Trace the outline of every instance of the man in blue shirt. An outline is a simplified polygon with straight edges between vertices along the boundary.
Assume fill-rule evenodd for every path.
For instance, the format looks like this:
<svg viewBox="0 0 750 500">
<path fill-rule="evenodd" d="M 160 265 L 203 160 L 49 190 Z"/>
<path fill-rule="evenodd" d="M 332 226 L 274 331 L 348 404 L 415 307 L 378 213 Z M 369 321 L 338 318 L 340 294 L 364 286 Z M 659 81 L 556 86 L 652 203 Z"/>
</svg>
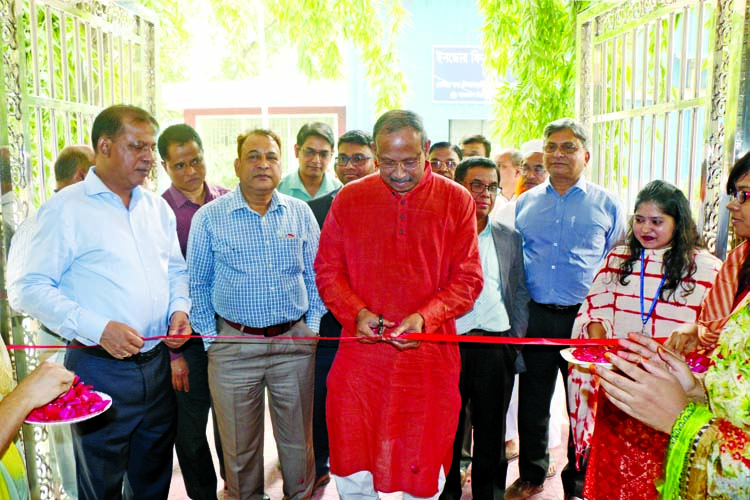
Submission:
<svg viewBox="0 0 750 500">
<path fill-rule="evenodd" d="M 590 158 L 587 136 L 582 126 L 573 120 L 565 118 L 549 123 L 544 130 L 544 165 L 549 175 L 548 180 L 526 192 L 518 200 L 516 207 L 516 227 L 522 236 L 528 290 L 530 294 L 528 337 L 570 338 L 575 317 L 605 256 L 625 234 L 625 215 L 619 202 L 612 193 L 584 179 L 582 174 Z M 559 353 L 561 346 L 528 346 L 522 351 L 527 371 L 520 375 L 518 420 L 520 445 L 519 468 L 520 477 L 506 491 L 505 500 L 521 500 L 542 491 L 549 462 L 547 442 L 550 405 L 559 369 L 566 381 L 569 367 Z M 566 499 L 582 497 L 584 470 L 576 471 L 574 449 L 569 438 L 568 463 L 561 475 Z"/>
<path fill-rule="evenodd" d="M 299 163 L 299 168 L 285 176 L 278 185 L 279 192 L 305 201 L 309 201 L 320 197 L 343 186 L 336 177 L 328 175 L 327 171 L 333 156 L 334 136 L 331 127 L 321 122 L 310 122 L 302 126 L 298 132 L 294 149 Z"/>
<path fill-rule="evenodd" d="M 194 216 L 188 243 L 188 265 L 190 272 L 190 289 L 193 300 L 192 320 L 195 330 L 206 336 L 240 336 L 244 339 L 207 339 L 209 383 L 224 451 L 227 489 L 230 498 L 260 498 L 264 487 L 263 444 L 265 390 L 269 392 L 270 411 L 282 470 L 284 498 L 291 500 L 310 498 L 315 476 L 312 442 L 312 412 L 316 337 L 325 307 L 317 293 L 313 264 L 317 251 L 320 231 L 310 208 L 306 203 L 276 191 L 281 173 L 280 155 L 281 142 L 277 134 L 268 130 L 257 129 L 240 135 L 237 140 L 238 156 L 234 166 L 240 184 L 235 190 L 202 207 Z"/>
<path fill-rule="evenodd" d="M 83 181 L 60 191 L 40 208 L 30 247 L 43 250 L 28 255 L 23 273 L 18 282 L 17 302 L 22 310 L 80 348 L 68 350 L 64 364 L 86 383 L 112 397 L 114 407 L 96 418 L 73 425 L 79 499 L 167 498 L 171 479 L 175 413 L 168 354 L 162 343 L 175 349 L 185 343 L 185 338 L 152 339 L 160 335 L 191 335 L 187 313 L 190 309 L 187 272 L 177 238 L 174 214 L 159 196 L 141 187 L 154 166 L 158 123 L 148 112 L 133 106 L 118 105 L 105 109 L 93 120 L 92 136 L 97 162 Z"/>
</svg>

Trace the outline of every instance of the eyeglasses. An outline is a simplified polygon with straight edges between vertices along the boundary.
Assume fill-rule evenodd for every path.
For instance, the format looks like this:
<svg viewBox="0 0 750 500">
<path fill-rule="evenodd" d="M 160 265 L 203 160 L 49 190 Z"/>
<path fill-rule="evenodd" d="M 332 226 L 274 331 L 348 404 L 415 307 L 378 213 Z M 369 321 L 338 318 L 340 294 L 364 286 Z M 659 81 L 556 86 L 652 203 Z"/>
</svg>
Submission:
<svg viewBox="0 0 750 500">
<path fill-rule="evenodd" d="M 478 181 L 473 181 L 467 185 L 471 192 L 475 194 L 482 194 L 487 189 L 489 196 L 497 196 L 498 192 L 499 184 L 493 183 L 488 185 Z"/>
<path fill-rule="evenodd" d="M 262 153 L 258 152 L 251 152 L 245 156 L 245 160 L 249 163 L 255 165 L 260 163 L 264 159 L 270 164 L 278 164 L 280 160 L 277 154 L 273 152 Z"/>
<path fill-rule="evenodd" d="M 451 160 L 444 161 L 435 159 L 429 162 L 432 168 L 438 170 L 445 166 L 449 170 L 453 170 L 456 168 L 457 164 L 455 161 Z"/>
<path fill-rule="evenodd" d="M 421 154 L 419 157 L 398 161 L 387 159 L 382 160 L 378 158 L 378 165 L 380 169 L 389 170 L 394 170 L 398 165 L 402 165 L 406 170 L 414 170 L 419 167 L 422 162 Z"/>
<path fill-rule="evenodd" d="M 553 154 L 559 149 L 562 154 L 573 154 L 578 151 L 579 147 L 575 144 L 571 142 L 567 142 L 560 144 L 550 142 L 545 144 L 543 148 L 545 154 Z"/>
<path fill-rule="evenodd" d="M 735 199 L 740 203 L 738 204 L 743 204 L 746 200 L 750 199 L 750 191 L 737 191 L 729 195 L 734 199 Z"/>
<path fill-rule="evenodd" d="M 373 157 L 360 154 L 356 154 L 352 156 L 348 156 L 341 153 L 336 159 L 338 166 L 345 167 L 350 161 L 354 167 L 359 167 L 364 166 L 364 164 Z"/>
<path fill-rule="evenodd" d="M 520 169 L 522 174 L 525 175 L 533 174 L 538 176 L 544 174 L 545 170 L 544 166 L 538 165 L 531 166 L 524 164 Z"/>
<path fill-rule="evenodd" d="M 322 161 L 327 161 L 331 154 L 331 151 L 327 150 L 318 150 L 306 147 L 301 150 L 304 156 L 309 159 L 313 158 L 318 155 Z"/>
</svg>

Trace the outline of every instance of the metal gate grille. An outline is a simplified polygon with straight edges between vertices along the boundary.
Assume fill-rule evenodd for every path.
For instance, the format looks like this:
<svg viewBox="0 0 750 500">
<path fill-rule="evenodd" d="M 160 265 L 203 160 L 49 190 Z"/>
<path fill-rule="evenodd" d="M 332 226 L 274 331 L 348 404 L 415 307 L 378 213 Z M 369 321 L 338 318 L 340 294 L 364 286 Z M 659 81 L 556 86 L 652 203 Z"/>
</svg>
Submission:
<svg viewBox="0 0 750 500">
<path fill-rule="evenodd" d="M 54 187 L 52 165 L 60 150 L 66 145 L 88 143 L 93 118 L 102 108 L 115 103 L 133 104 L 155 112 L 155 20 L 152 13 L 135 5 L 93 0 L 0 0 L 0 74 L 0 160 L 4 163 L 0 178 L 3 183 L 3 198 L 0 257 L 0 331 L 6 343 L 35 344 L 40 326 L 36 321 L 11 311 L 7 303 L 4 281 L 7 250 L 13 232 L 23 220 L 48 198 Z M 24 427 L 23 434 L 28 476 L 33 498 L 64 498 L 62 481 L 50 463 L 49 438 L 46 427 Z M 40 353 L 35 350 L 18 351 L 14 357 L 17 374 L 23 376 L 40 363 Z"/>
<path fill-rule="evenodd" d="M 592 134 L 592 157 L 590 178 L 619 194 L 628 210 L 632 210 L 636 194 L 650 180 L 663 179 L 675 184 L 686 193 L 710 250 L 720 256 L 725 254 L 727 246 L 727 219 L 722 193 L 726 172 L 734 160 L 734 133 L 738 118 L 736 105 L 738 97 L 742 47 L 742 26 L 746 7 L 743 1 L 633 1 L 597 6 L 580 15 L 578 30 L 578 114 Z"/>
</svg>

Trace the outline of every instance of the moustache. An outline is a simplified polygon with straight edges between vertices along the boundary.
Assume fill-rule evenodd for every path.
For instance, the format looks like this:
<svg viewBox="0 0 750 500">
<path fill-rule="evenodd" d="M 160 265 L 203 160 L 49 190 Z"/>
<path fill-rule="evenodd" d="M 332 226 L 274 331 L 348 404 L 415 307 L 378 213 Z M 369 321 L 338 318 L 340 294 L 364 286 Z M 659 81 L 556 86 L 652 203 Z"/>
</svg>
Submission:
<svg viewBox="0 0 750 500">
<path fill-rule="evenodd" d="M 388 178 L 393 182 L 398 183 L 413 181 L 413 176 L 409 175 L 406 175 L 402 177 L 398 177 L 394 175 L 392 175 Z"/>
</svg>

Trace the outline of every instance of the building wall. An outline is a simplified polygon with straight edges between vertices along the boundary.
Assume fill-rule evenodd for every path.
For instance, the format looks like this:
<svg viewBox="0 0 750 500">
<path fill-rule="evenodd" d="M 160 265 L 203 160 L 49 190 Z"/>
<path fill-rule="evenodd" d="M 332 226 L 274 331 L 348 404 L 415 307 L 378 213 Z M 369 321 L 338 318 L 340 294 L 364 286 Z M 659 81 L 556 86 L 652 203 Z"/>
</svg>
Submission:
<svg viewBox="0 0 750 500">
<path fill-rule="evenodd" d="M 434 141 L 449 140 L 449 120 L 492 120 L 491 104 L 433 103 L 432 84 L 432 49 L 434 45 L 481 46 L 481 29 L 483 20 L 475 2 L 466 0 L 415 0 L 404 2 L 412 17 L 403 27 L 399 47 L 402 68 L 406 77 L 408 89 L 403 106 L 420 114 L 424 120 L 429 137 Z M 350 50 L 350 78 L 348 82 L 347 128 L 362 128 L 370 131 L 375 120 L 374 99 L 369 87 L 362 85 L 365 70 Z"/>
</svg>

